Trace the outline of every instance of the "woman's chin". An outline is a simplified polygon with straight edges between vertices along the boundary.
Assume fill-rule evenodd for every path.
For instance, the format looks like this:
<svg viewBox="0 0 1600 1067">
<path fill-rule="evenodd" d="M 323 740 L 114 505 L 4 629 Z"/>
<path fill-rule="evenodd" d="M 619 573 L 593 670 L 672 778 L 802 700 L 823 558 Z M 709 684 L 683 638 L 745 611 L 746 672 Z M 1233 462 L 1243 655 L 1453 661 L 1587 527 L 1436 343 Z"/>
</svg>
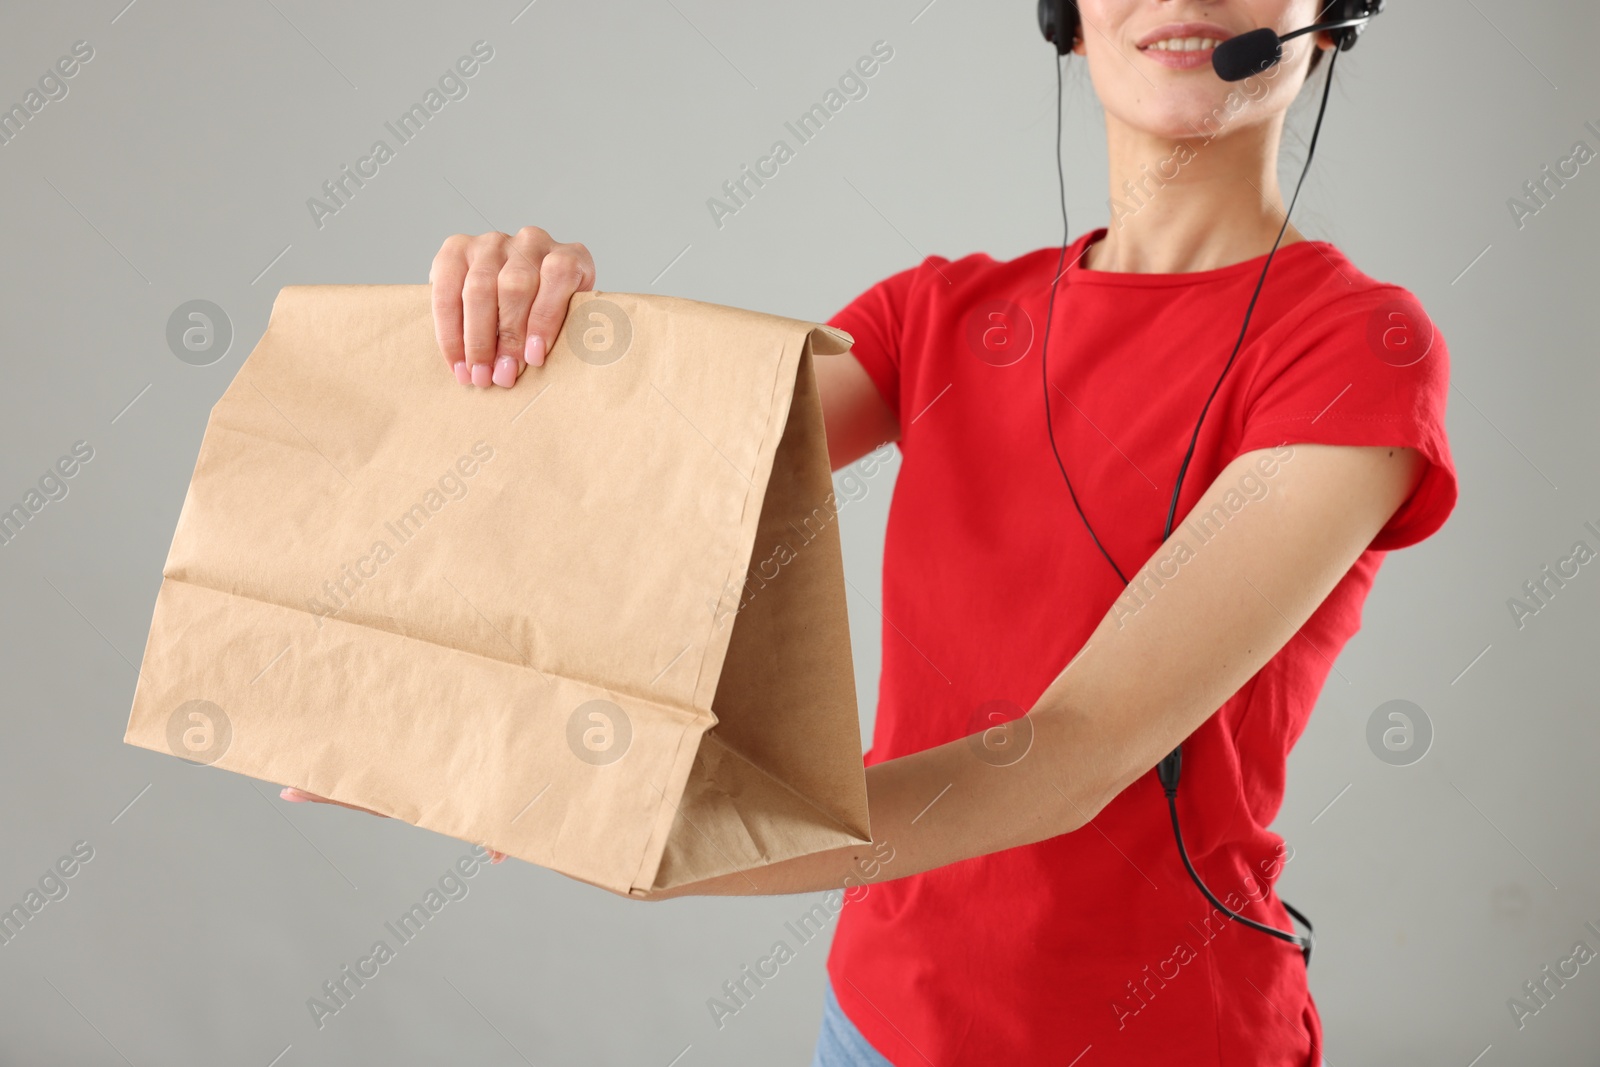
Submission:
<svg viewBox="0 0 1600 1067">
<path fill-rule="evenodd" d="M 1146 111 L 1122 118 L 1123 125 L 1156 141 L 1206 141 L 1244 127 L 1259 117 L 1247 115 L 1244 110 L 1231 112 L 1225 99 L 1214 99 L 1197 93 L 1193 100 L 1171 100 L 1158 111 Z"/>
</svg>

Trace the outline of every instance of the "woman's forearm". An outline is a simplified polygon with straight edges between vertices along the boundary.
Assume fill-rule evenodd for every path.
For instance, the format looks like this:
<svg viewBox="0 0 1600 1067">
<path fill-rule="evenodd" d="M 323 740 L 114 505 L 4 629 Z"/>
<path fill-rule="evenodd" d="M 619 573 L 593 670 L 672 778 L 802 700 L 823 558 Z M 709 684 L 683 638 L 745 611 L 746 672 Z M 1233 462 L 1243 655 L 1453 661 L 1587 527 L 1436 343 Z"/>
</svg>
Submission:
<svg viewBox="0 0 1600 1067">
<path fill-rule="evenodd" d="M 984 756 L 982 733 L 868 767 L 866 778 L 873 843 L 809 855 L 657 894 L 658 898 L 686 895 L 774 895 L 817 892 L 902 878 L 962 860 L 1049 838 L 1085 825 L 1099 805 L 1092 799 L 1097 789 L 1089 770 L 1070 754 L 1087 740 L 1081 725 L 1075 730 L 1064 713 L 1038 710 L 1006 728 L 1009 744 L 1019 744 L 1031 725 L 1033 736 L 1023 757 L 1007 764 Z"/>
</svg>

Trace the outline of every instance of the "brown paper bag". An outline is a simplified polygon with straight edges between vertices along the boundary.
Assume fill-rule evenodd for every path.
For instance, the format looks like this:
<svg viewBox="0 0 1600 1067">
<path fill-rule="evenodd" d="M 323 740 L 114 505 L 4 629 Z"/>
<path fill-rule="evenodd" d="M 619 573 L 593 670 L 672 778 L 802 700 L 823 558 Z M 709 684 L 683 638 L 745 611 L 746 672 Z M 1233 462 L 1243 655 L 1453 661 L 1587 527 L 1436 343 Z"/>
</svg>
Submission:
<svg viewBox="0 0 1600 1067">
<path fill-rule="evenodd" d="M 433 333 L 428 286 L 291 286 L 279 292 L 266 333 L 213 409 L 165 566 L 125 741 L 358 805 L 625 893 L 668 888 L 870 839 L 836 515 L 811 357 L 847 351 L 849 335 L 809 323 L 657 295 L 578 293 L 549 360 L 509 390 L 461 387 L 442 363 Z"/>
</svg>

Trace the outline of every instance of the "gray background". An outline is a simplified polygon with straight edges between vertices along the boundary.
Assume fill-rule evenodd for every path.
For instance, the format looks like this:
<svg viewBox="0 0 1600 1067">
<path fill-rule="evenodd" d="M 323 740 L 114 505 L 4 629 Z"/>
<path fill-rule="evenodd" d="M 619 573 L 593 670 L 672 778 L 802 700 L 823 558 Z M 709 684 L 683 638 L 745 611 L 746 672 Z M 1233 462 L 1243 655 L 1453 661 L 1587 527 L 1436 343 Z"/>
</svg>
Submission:
<svg viewBox="0 0 1600 1067">
<path fill-rule="evenodd" d="M 873 282 L 929 253 L 1012 256 L 1058 239 L 1052 142 L 1054 76 L 1027 2 L 888 0 L 771 5 L 710 0 L 319 5 L 300 0 L 219 4 L 114 1 L 6 9 L 0 40 L 0 103 L 11 103 L 80 38 L 96 55 L 0 155 L 0 297 L 5 387 L 0 402 L 0 504 L 8 506 L 80 438 L 96 456 L 0 556 L 4 744 L 0 744 L 0 904 L 10 907 L 79 839 L 96 855 L 0 955 L 0 1060 L 7 1064 L 671 1064 L 806 1064 L 819 1014 L 826 945 L 815 941 L 719 1032 L 705 1001 L 812 902 L 803 898 L 630 903 L 516 861 L 486 872 L 321 1032 L 304 1004 L 467 849 L 461 842 L 339 810 L 280 804 L 270 786 L 121 744 L 160 571 L 209 411 L 264 327 L 277 288 L 288 283 L 419 282 L 445 234 L 534 223 L 593 248 L 602 288 L 667 293 L 821 319 Z M 1330 116 L 1297 221 L 1306 234 L 1335 241 L 1368 273 L 1415 290 L 1450 341 L 1454 371 L 1449 424 L 1463 498 L 1442 534 L 1390 558 L 1296 754 L 1278 828 L 1297 849 L 1281 888 L 1320 922 L 1313 987 L 1326 1022 L 1330 1063 L 1595 1064 L 1600 966 L 1589 966 L 1519 1032 L 1505 1002 L 1600 922 L 1595 693 L 1600 564 L 1592 564 L 1520 631 L 1505 602 L 1597 522 L 1594 260 L 1600 164 L 1591 165 L 1520 231 L 1505 202 L 1600 120 L 1589 4 L 1396 3 L 1339 69 Z M 495 58 L 345 209 L 316 228 L 304 203 L 479 38 Z M 719 231 L 704 203 L 881 38 L 895 56 L 828 128 Z M 1103 127 L 1083 70 L 1068 70 L 1068 180 L 1074 232 L 1105 222 Z M 1419 703 L 1437 732 L 1431 753 L 1412 767 L 1384 765 L 1364 739 L 1371 710 L 1394 697 Z M 180 363 L 164 341 L 167 316 L 196 297 L 224 307 L 236 334 L 230 351 L 206 368 Z M 842 517 L 849 579 L 875 599 L 891 470 Z M 851 594 L 864 736 L 876 695 L 878 615 Z M 1307 133 L 1315 104 L 1307 92 L 1292 121 Z"/>
</svg>

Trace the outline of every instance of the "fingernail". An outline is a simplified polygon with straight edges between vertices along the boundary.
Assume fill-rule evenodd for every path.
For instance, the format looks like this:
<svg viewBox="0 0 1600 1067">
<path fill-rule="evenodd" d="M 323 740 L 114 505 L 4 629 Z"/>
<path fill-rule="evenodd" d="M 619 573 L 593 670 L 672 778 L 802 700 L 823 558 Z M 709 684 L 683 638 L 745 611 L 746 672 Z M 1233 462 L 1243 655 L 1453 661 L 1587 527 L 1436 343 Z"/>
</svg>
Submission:
<svg viewBox="0 0 1600 1067">
<path fill-rule="evenodd" d="M 471 380 L 474 385 L 481 388 L 487 388 L 491 383 L 491 369 L 489 363 L 476 363 L 471 366 Z"/>
<path fill-rule="evenodd" d="M 280 793 L 280 798 L 286 801 L 297 802 L 301 799 L 296 790 L 291 787 L 284 787 Z"/>
<path fill-rule="evenodd" d="M 500 356 L 495 360 L 492 379 L 495 385 L 505 388 L 511 387 L 517 379 L 517 371 L 516 360 L 509 356 Z"/>
<path fill-rule="evenodd" d="M 541 335 L 535 334 L 528 339 L 525 349 L 525 362 L 531 366 L 542 366 L 545 356 L 545 342 Z"/>
<path fill-rule="evenodd" d="M 471 382 L 470 370 L 466 362 L 462 361 L 458 361 L 453 364 L 453 371 L 458 382 L 463 385 L 469 385 Z"/>
</svg>

